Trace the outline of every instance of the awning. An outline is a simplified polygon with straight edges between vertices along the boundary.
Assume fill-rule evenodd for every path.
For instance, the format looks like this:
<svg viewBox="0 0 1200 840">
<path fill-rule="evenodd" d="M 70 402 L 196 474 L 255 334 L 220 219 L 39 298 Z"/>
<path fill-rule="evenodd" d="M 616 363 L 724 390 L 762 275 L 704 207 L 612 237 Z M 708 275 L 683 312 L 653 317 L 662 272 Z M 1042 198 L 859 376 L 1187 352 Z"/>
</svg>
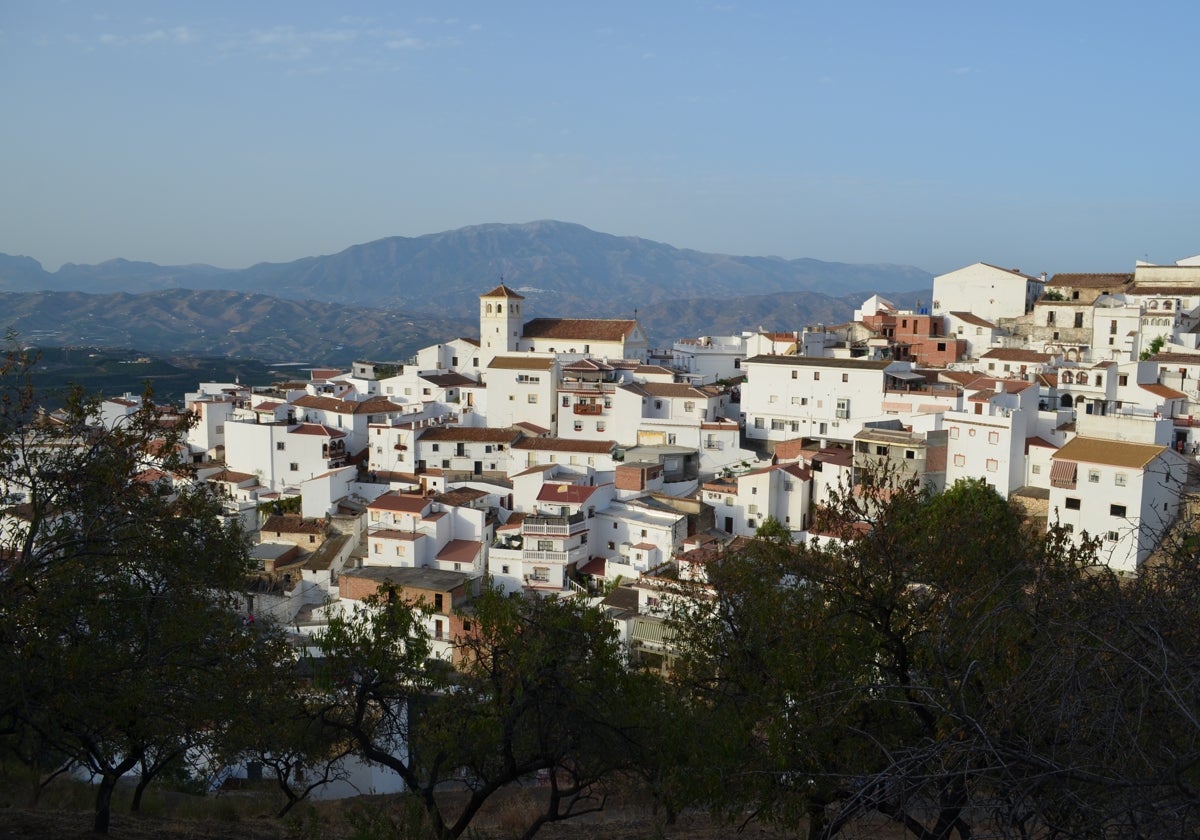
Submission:
<svg viewBox="0 0 1200 840">
<path fill-rule="evenodd" d="M 887 372 L 887 375 L 903 381 L 925 381 L 926 377 L 922 374 L 910 371 L 908 372 Z"/>
<path fill-rule="evenodd" d="M 631 636 L 633 640 L 663 645 L 670 644 L 672 634 L 664 621 L 655 619 L 639 616 L 634 618 L 631 630 Z"/>
<path fill-rule="evenodd" d="M 1052 466 L 1050 477 L 1052 486 L 1063 487 L 1074 487 L 1077 479 L 1077 462 L 1061 460 L 1055 460 Z"/>
</svg>

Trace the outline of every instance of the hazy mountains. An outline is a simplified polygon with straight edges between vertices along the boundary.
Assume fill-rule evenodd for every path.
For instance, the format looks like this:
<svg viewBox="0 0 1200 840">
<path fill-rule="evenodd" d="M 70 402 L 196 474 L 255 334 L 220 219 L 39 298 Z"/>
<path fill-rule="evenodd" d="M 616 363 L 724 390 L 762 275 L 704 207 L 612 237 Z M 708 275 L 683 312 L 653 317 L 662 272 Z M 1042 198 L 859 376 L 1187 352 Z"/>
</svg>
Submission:
<svg viewBox="0 0 1200 840">
<path fill-rule="evenodd" d="M 489 224 L 412 238 L 394 237 L 354 246 L 336 254 L 233 270 L 203 265 L 167 266 L 117 259 L 97 265 L 68 264 L 48 273 L 35 259 L 0 254 L 0 292 L 27 293 L 5 297 L 6 325 L 29 337 L 33 333 L 95 343 L 125 342 L 144 349 L 171 352 L 254 353 L 256 358 L 273 358 L 307 349 L 310 357 L 334 361 L 327 353 L 397 358 L 428 342 L 477 331 L 477 296 L 502 281 L 527 296 L 526 311 L 533 316 L 629 317 L 635 308 L 655 343 L 666 344 L 674 338 L 755 328 L 798 329 L 809 323 L 845 320 L 854 305 L 871 292 L 919 291 L 931 288 L 931 275 L 912 266 L 859 265 L 812 260 L 729 256 L 682 249 L 635 237 L 616 237 L 564 222 L 542 221 L 523 224 Z M 370 308 L 372 313 L 355 314 L 356 307 Z"/>
</svg>

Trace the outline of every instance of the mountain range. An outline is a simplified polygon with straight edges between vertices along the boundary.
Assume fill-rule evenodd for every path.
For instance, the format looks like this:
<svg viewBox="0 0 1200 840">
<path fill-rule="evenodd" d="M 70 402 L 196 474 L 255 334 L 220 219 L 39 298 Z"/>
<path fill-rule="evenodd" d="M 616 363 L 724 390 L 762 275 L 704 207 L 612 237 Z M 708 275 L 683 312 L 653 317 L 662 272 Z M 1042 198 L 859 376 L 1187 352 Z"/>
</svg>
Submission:
<svg viewBox="0 0 1200 840">
<path fill-rule="evenodd" d="M 844 320 L 867 293 L 907 291 L 913 300 L 931 287 L 931 274 L 910 266 L 849 264 L 806 259 L 722 255 L 683 249 L 636 237 L 619 237 L 555 220 L 520 224 L 487 224 L 416 237 L 391 237 L 351 247 L 332 255 L 227 270 L 207 265 L 163 266 L 117 258 L 97 265 L 67 264 L 51 273 L 32 257 L 0 255 L 0 300 L 9 316 L 2 323 L 21 335 L 65 342 L 124 343 L 147 350 L 199 352 L 272 358 L 303 351 L 315 360 L 335 362 L 342 354 L 400 359 L 422 344 L 477 332 L 477 297 L 501 281 L 525 295 L 530 316 L 631 317 L 634 313 L 659 345 L 680 337 L 755 328 L 798 329 L 811 322 Z"/>
</svg>

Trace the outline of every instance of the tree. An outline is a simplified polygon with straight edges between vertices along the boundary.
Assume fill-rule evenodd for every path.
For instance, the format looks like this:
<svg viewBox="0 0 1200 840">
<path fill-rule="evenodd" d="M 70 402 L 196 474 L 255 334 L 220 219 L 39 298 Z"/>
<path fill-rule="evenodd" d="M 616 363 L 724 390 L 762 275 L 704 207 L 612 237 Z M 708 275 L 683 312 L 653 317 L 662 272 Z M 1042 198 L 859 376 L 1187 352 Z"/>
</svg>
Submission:
<svg viewBox="0 0 1200 840">
<path fill-rule="evenodd" d="M 684 651 L 678 676 L 696 697 L 697 720 L 715 723 L 698 741 L 698 782 L 711 803 L 733 815 L 749 805 L 761 816 L 788 825 L 806 824 L 811 838 L 837 837 L 867 814 L 884 815 L 920 838 L 972 837 L 984 824 L 1006 836 L 1154 835 L 1176 832 L 1196 818 L 1198 646 L 1184 630 L 1197 608 L 1175 609 L 1192 589 L 1148 574 L 1131 586 L 1095 563 L 1092 543 L 1076 548 L 1062 532 L 1032 533 L 1017 511 L 981 482 L 963 482 L 936 496 L 887 474 L 872 474 L 860 486 L 842 493 L 821 517 L 823 530 L 842 538 L 821 549 L 763 540 L 709 570 L 710 583 L 674 621 Z"/>
<path fill-rule="evenodd" d="M 458 639 L 458 670 L 431 659 L 420 606 L 399 599 L 375 598 L 360 614 L 332 621 L 320 644 L 324 651 L 327 696 L 315 712 L 324 724 L 353 739 L 362 758 L 396 771 L 423 809 L 430 836 L 443 840 L 459 837 L 466 831 L 484 803 L 508 785 L 542 776 L 547 786 L 545 802 L 524 835 L 531 838 L 542 825 L 604 807 L 604 782 L 633 764 L 639 719 L 628 704 L 643 693 L 650 676 L 626 670 L 612 624 L 600 611 L 573 599 L 510 599 L 489 591 L 477 599 L 468 617 L 473 629 Z M 466 801 L 456 813 L 447 812 L 435 793 L 451 780 L 467 789 Z"/>
<path fill-rule="evenodd" d="M 27 374 L 32 360 L 12 350 L 0 368 L 0 487 L 10 503 L 3 516 L 4 575 L 0 576 L 0 662 L 10 677 L 0 689 L 0 705 L 13 737 L 30 740 L 90 770 L 97 781 L 95 831 L 107 832 L 113 791 L 120 777 L 142 764 L 149 776 L 194 744 L 194 734 L 238 713 L 240 679 L 257 663 L 255 645 L 234 619 L 232 594 L 242 589 L 248 569 L 246 543 L 236 525 L 224 523 L 218 501 L 189 478 L 178 453 L 188 416 L 156 408 L 148 392 L 138 412 L 108 428 L 97 424 L 98 404 L 77 390 L 55 415 L 40 413 Z"/>
</svg>

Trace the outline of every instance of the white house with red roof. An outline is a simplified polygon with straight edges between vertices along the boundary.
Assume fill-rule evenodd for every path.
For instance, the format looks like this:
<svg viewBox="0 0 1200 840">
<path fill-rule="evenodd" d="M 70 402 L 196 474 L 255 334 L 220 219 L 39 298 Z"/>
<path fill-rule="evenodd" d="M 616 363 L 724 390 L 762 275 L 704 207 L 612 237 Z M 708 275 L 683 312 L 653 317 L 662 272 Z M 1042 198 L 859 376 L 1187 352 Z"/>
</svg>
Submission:
<svg viewBox="0 0 1200 840">
<path fill-rule="evenodd" d="M 661 504 L 651 504 L 651 497 L 612 502 L 604 509 L 597 512 L 592 527 L 592 555 L 606 558 L 606 578 L 612 580 L 619 576 L 629 577 L 647 573 L 672 559 L 687 537 L 687 518 L 685 514 Z"/>
<path fill-rule="evenodd" d="M 318 423 L 257 423 L 236 421 L 225 424 L 225 462 L 229 469 L 256 475 L 262 484 L 274 491 L 298 487 L 300 482 L 345 464 L 348 454 L 346 443 L 348 432 Z"/>
<path fill-rule="evenodd" d="M 538 318 L 524 323 L 518 347 L 523 351 L 586 356 L 603 359 L 629 359 L 645 361 L 648 351 L 648 337 L 635 319 L 600 319 Z"/>
<path fill-rule="evenodd" d="M 389 419 L 400 417 L 410 410 L 382 396 L 369 397 L 361 400 L 348 400 L 335 397 L 306 394 L 291 401 L 296 419 L 305 422 L 323 425 L 346 432 L 345 446 L 349 454 L 358 454 L 367 444 L 369 424 L 383 422 Z"/>
<path fill-rule="evenodd" d="M 1159 543 L 1178 515 L 1181 490 L 1187 476 L 1187 460 L 1166 446 L 1077 436 L 1057 451 L 1052 458 L 1049 507 L 1051 524 L 1057 522 L 1067 526 L 1077 543 L 1086 535 L 1101 539 L 1100 559 L 1114 569 L 1123 572 L 1136 572 Z"/>
<path fill-rule="evenodd" d="M 787 530 L 797 533 L 807 531 L 812 501 L 812 471 L 799 462 L 791 462 L 766 465 L 728 478 L 720 478 L 704 483 L 701 489 L 702 499 L 714 509 L 716 527 L 733 535 L 752 536 L 768 517 L 773 517 Z"/>
<path fill-rule="evenodd" d="M 385 493 L 367 505 L 366 565 L 434 568 L 477 576 L 484 572 L 486 561 L 486 546 L 490 544 L 494 534 L 489 493 L 469 488 L 454 490 L 432 497 L 413 494 Z"/>
<path fill-rule="evenodd" d="M 976 358 L 991 349 L 1000 336 L 1006 335 L 1007 331 L 1001 329 L 994 323 L 970 311 L 952 311 L 945 313 L 945 334 L 961 339 L 966 343 L 965 358 Z"/>
<path fill-rule="evenodd" d="M 1038 277 L 1025 274 L 1016 269 L 1005 269 L 981 262 L 934 277 L 932 311 L 934 315 L 952 312 L 968 312 L 996 324 L 1000 318 L 1015 318 L 1030 312 L 1043 291 L 1045 284 L 1045 274 Z"/>
<path fill-rule="evenodd" d="M 783 441 L 800 436 L 824 440 L 850 441 L 866 421 L 886 418 L 883 404 L 890 389 L 901 389 L 911 382 L 926 383 L 924 375 L 914 372 L 910 363 L 884 360 L 817 358 L 798 356 L 755 356 L 744 361 L 747 378 L 741 389 L 741 405 L 747 437 L 758 441 Z"/>
<path fill-rule="evenodd" d="M 508 427 L 520 422 L 528 422 L 550 430 L 556 428 L 558 412 L 556 402 L 560 368 L 559 360 L 550 354 L 526 354 L 511 353 L 494 356 L 488 363 L 484 375 L 484 383 L 487 389 L 485 422 L 491 427 Z"/>
<path fill-rule="evenodd" d="M 950 486 L 960 479 L 983 479 L 1004 498 L 1026 483 L 1026 456 L 1027 440 L 1038 435 L 1038 388 L 1033 381 L 982 377 L 967 387 L 967 398 L 963 410 L 946 412 L 941 417 L 946 435 L 945 486 Z"/>
</svg>

